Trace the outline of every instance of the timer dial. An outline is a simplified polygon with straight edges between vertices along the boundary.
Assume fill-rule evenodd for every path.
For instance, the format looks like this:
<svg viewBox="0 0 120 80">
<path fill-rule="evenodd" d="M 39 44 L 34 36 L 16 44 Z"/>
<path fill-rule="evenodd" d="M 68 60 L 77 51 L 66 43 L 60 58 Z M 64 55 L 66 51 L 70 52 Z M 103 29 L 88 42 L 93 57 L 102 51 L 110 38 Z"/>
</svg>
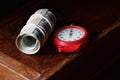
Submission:
<svg viewBox="0 0 120 80">
<path fill-rule="evenodd" d="M 85 33 L 81 30 L 77 28 L 68 28 L 66 29 L 65 29 L 61 31 L 58 33 L 58 37 L 60 40 L 67 41 L 73 41 L 78 40 L 83 37 Z"/>
</svg>

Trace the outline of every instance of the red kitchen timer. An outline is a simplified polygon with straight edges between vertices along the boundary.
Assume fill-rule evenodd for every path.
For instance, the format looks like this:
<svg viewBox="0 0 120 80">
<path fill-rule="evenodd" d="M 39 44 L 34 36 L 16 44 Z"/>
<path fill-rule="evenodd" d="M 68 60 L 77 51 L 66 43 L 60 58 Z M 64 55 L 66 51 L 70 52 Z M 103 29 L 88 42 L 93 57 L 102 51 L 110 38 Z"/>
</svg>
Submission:
<svg viewBox="0 0 120 80">
<path fill-rule="evenodd" d="M 54 44 L 60 53 L 61 52 L 77 52 L 82 48 L 88 43 L 88 39 L 89 39 L 87 30 L 84 28 L 80 26 L 72 25 L 68 26 L 65 26 L 61 28 L 56 31 L 53 39 L 54 43 Z"/>
</svg>

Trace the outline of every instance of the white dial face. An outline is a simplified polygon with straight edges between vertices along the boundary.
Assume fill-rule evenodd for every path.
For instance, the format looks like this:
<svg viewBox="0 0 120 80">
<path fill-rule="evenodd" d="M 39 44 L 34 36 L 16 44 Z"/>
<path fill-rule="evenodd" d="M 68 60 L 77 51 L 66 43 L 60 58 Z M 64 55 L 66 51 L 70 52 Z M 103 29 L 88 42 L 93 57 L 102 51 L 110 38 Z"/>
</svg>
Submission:
<svg viewBox="0 0 120 80">
<path fill-rule="evenodd" d="M 67 41 L 73 41 L 78 40 L 84 36 L 85 32 L 80 29 L 76 28 L 67 28 L 63 30 L 58 33 L 58 37 L 60 40 Z"/>
</svg>

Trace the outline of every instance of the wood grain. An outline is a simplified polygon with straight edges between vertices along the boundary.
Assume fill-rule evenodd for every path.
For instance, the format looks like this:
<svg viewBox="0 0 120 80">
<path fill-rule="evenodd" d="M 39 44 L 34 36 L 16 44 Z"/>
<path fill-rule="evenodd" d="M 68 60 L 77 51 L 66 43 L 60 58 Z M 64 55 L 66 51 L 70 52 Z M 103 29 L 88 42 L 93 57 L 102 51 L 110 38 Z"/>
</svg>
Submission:
<svg viewBox="0 0 120 80">
<path fill-rule="evenodd" d="M 98 37 L 96 36 L 101 35 L 101 31 L 103 34 L 104 29 L 105 29 L 118 20 L 120 16 L 119 6 L 118 4 L 107 3 L 100 4 L 92 3 L 87 3 L 83 2 L 79 3 L 79 1 L 74 2 L 69 0 L 69 5 L 64 4 L 68 2 L 68 1 L 59 1 L 51 0 L 53 1 L 43 0 L 32 0 L 25 5 L 14 12 L 11 13 L 7 16 L 0 19 L 0 51 L 7 55 L 8 56 L 18 61 L 22 64 L 24 64 L 29 67 L 29 68 L 34 70 L 42 76 L 37 79 L 44 80 L 46 80 L 47 79 L 58 71 L 62 69 L 64 66 L 83 54 L 83 50 L 84 51 L 91 47 L 95 43 L 91 43 Z M 45 47 L 42 47 L 38 53 L 34 55 L 27 55 L 22 53 L 16 48 L 15 44 L 15 40 L 17 36 L 21 29 L 25 24 L 30 15 L 40 8 L 48 8 L 56 15 L 57 21 L 55 28 L 53 32 L 44 46 Z M 71 24 L 79 25 L 85 27 L 88 31 L 90 35 L 90 41 L 88 45 L 81 51 L 77 53 L 71 53 L 73 54 L 65 53 L 59 53 L 52 43 L 52 37 L 55 31 L 61 27 L 66 25 L 70 25 Z M 3 70 L 6 68 L 2 64 Z M 72 6 L 70 6 L 74 4 L 76 5 Z M 103 37 L 101 36 L 99 39 L 100 39 Z M 13 71 L 12 73 L 16 75 Z M 20 77 L 19 74 L 18 77 Z M 88 53 L 90 52 L 85 52 Z M 4 64 L 7 65 L 9 64 Z M 62 3 L 62 7 L 61 5 Z"/>
<path fill-rule="evenodd" d="M 102 38 L 108 34 L 112 31 L 119 27 L 120 27 L 120 19 L 118 19 L 118 20 L 105 29 L 102 31 L 101 32 L 97 37 L 96 40 L 98 40 Z"/>
<path fill-rule="evenodd" d="M 40 77 L 40 73 L 39 73 L 34 70 L 23 64 L 8 56 L 0 52 L 0 79 L 5 80 L 35 80 L 39 78 Z"/>
</svg>

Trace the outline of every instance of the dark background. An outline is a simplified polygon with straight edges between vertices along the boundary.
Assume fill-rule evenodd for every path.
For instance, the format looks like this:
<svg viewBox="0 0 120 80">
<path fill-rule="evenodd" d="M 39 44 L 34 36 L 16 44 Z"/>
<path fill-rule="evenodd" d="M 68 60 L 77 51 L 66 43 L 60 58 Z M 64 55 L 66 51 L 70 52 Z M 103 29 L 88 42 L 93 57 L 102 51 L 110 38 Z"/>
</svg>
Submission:
<svg viewBox="0 0 120 80">
<path fill-rule="evenodd" d="M 8 14 L 13 11 L 20 7 L 29 1 L 31 0 L 0 0 L 0 17 L 4 16 L 4 15 Z"/>
</svg>

